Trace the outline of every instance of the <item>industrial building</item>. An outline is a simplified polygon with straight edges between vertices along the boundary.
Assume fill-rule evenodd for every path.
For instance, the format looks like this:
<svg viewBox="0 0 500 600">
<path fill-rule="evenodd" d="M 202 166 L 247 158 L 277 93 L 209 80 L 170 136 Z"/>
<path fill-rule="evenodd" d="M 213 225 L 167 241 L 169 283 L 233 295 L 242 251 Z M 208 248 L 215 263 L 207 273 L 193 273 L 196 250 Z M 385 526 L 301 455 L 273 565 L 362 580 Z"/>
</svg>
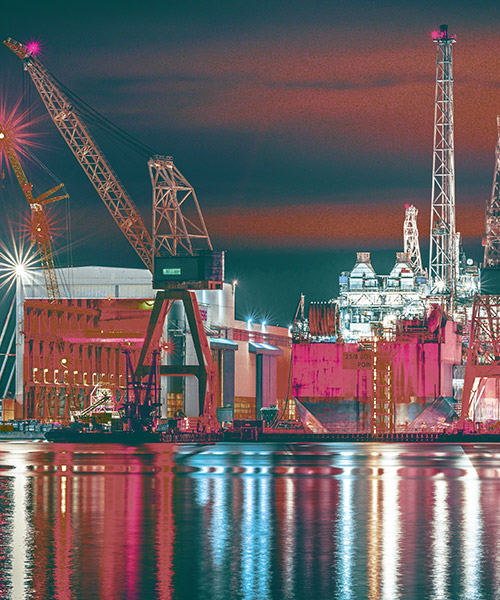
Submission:
<svg viewBox="0 0 500 600">
<path fill-rule="evenodd" d="M 114 404 L 119 405 L 127 391 L 125 349 L 129 352 L 135 365 L 141 350 L 154 302 L 150 271 L 141 269 L 98 267 L 78 267 L 70 269 L 55 269 L 62 298 L 56 302 L 47 300 L 44 283 L 39 271 L 22 285 L 23 326 L 19 333 L 21 341 L 17 347 L 17 376 L 20 381 L 18 403 L 24 403 L 24 418 L 68 421 L 72 413 L 90 405 L 104 389 Z M 234 318 L 235 285 L 225 284 L 221 290 L 197 290 L 198 303 L 217 371 L 216 406 L 233 406 L 234 418 L 252 419 L 260 416 L 260 408 L 275 405 L 284 408 L 286 403 L 288 375 L 290 366 L 291 340 L 289 329 L 239 321 Z M 181 305 L 178 301 L 169 310 L 160 340 L 161 364 L 182 366 L 197 362 L 190 330 Z M 161 376 L 159 397 L 161 417 L 170 417 L 182 413 L 189 417 L 198 417 L 200 413 L 199 390 L 195 376 Z"/>
</svg>

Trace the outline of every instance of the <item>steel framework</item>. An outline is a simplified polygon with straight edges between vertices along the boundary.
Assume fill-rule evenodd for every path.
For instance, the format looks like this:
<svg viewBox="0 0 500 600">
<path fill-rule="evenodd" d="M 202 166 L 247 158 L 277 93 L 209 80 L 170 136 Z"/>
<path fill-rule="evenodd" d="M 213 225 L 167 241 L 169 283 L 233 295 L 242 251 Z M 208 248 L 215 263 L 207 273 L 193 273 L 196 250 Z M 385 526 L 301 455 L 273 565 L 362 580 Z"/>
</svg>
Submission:
<svg viewBox="0 0 500 600">
<path fill-rule="evenodd" d="M 484 245 L 484 258 L 483 267 L 497 267 L 500 263 L 500 116 L 497 116 L 498 139 L 495 152 L 495 165 L 492 190 L 491 197 L 486 209 L 486 223 Z"/>
<path fill-rule="evenodd" d="M 441 295 L 453 298 L 458 270 L 458 252 L 455 222 L 455 178 L 454 145 L 453 94 L 452 47 L 456 40 L 456 36 L 448 33 L 447 25 L 441 25 L 439 31 L 433 33 L 433 39 L 437 44 L 437 59 L 435 105 L 432 197 L 431 209 L 429 274 L 430 294 Z"/>
<path fill-rule="evenodd" d="M 478 405 L 482 398 L 488 378 L 500 378 L 500 295 L 475 295 L 471 324 L 469 352 L 465 371 L 464 384 L 462 399 L 461 418 L 466 419 L 474 416 Z"/>
<path fill-rule="evenodd" d="M 404 233 L 404 253 L 408 256 L 409 262 L 416 275 L 422 275 L 424 271 L 422 265 L 419 241 L 419 236 L 416 218 L 418 214 L 418 209 L 412 205 L 407 205 L 405 210 Z"/>
<path fill-rule="evenodd" d="M 69 197 L 69 194 L 53 197 L 54 193 L 63 187 L 62 183 L 47 191 L 35 198 L 32 191 L 34 186 L 28 181 L 15 150 L 15 143 L 8 129 L 4 124 L 0 124 L 0 151 L 4 150 L 15 174 L 21 188 L 30 206 L 32 215 L 31 222 L 31 230 L 32 244 L 37 244 L 41 262 L 48 298 L 52 300 L 60 299 L 60 292 L 57 280 L 50 238 L 51 234 L 44 209 L 44 205 Z"/>
<path fill-rule="evenodd" d="M 3 42 L 22 60 L 42 99 L 52 119 L 118 225 L 150 271 L 154 271 L 154 257 L 169 254 L 174 257 L 180 254 L 194 255 L 194 242 L 206 244 L 211 251 L 212 246 L 198 202 L 193 188 L 175 167 L 170 157 L 155 156 L 148 162 L 153 186 L 153 209 L 154 230 L 153 239 L 147 230 L 134 204 L 85 125 L 74 109 L 68 97 L 62 92 L 56 79 L 36 58 L 28 47 L 9 38 Z M 199 365 L 188 373 L 182 365 L 176 368 L 176 372 L 166 373 L 162 367 L 159 373 L 182 376 L 191 374 L 198 376 L 200 397 L 200 412 L 210 425 L 215 421 L 215 372 L 211 354 L 195 294 L 189 291 L 179 282 L 180 289 L 158 292 L 135 376 L 144 377 L 151 368 L 143 366 L 147 349 L 157 334 L 159 324 L 163 325 L 171 300 L 182 300 L 189 320 Z M 219 285 L 222 285 L 223 274 L 221 269 Z M 171 270 L 182 271 L 177 265 Z"/>
<path fill-rule="evenodd" d="M 172 157 L 156 155 L 148 161 L 148 164 L 153 191 L 153 226 L 154 256 L 160 256 L 169 255 L 176 256 L 181 253 L 193 255 L 195 250 L 199 249 L 200 242 L 206 244 L 211 251 L 213 249 L 201 210 L 194 189 L 175 166 Z M 190 213 L 186 210 L 189 199 L 193 209 Z"/>
<path fill-rule="evenodd" d="M 483 396 L 488 378 L 500 379 L 500 295 L 487 295 L 475 294 L 470 330 L 469 350 L 465 373 L 461 415 L 462 419 L 470 418 L 475 415 L 477 407 Z M 486 227 L 484 241 L 484 257 L 483 264 L 485 271 L 489 269 L 497 269 L 500 265 L 500 117 L 496 116 L 499 135 L 495 152 L 495 165 L 491 197 L 486 209 Z"/>
</svg>

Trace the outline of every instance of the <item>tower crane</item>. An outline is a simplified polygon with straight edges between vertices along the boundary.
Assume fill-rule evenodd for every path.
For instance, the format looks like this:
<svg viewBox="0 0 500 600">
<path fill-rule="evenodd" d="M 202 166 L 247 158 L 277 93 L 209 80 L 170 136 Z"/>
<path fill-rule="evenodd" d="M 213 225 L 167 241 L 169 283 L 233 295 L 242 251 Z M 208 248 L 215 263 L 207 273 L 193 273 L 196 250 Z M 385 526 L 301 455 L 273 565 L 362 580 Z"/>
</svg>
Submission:
<svg viewBox="0 0 500 600">
<path fill-rule="evenodd" d="M 152 366 L 144 364 L 150 353 L 150 347 L 158 344 L 166 315 L 173 301 L 178 300 L 183 302 L 190 328 L 199 365 L 160 365 L 160 375 L 195 375 L 199 383 L 199 411 L 210 426 L 215 417 L 215 371 L 207 338 L 194 289 L 222 289 L 224 273 L 224 253 L 213 249 L 194 189 L 175 166 L 172 157 L 153 155 L 148 163 L 153 190 L 153 236 L 149 233 L 134 203 L 94 139 L 74 105 L 57 80 L 28 47 L 8 37 L 4 42 L 23 62 L 53 121 L 116 222 L 146 266 L 153 273 L 153 288 L 158 290 L 135 374 L 139 378 L 148 374 Z"/>
<path fill-rule="evenodd" d="M 44 208 L 47 204 L 70 197 L 68 194 L 57 196 L 53 196 L 64 184 L 62 183 L 49 190 L 35 198 L 33 194 L 33 186 L 28 180 L 22 167 L 15 149 L 15 132 L 11 131 L 7 123 L 0 123 L 0 151 L 4 151 L 10 163 L 23 192 L 30 206 L 32 215 L 31 222 L 31 230 L 32 244 L 37 244 L 43 271 L 46 289 L 49 299 L 54 300 L 60 299 L 60 292 L 55 271 L 54 262 L 50 239 L 50 231 Z"/>
</svg>

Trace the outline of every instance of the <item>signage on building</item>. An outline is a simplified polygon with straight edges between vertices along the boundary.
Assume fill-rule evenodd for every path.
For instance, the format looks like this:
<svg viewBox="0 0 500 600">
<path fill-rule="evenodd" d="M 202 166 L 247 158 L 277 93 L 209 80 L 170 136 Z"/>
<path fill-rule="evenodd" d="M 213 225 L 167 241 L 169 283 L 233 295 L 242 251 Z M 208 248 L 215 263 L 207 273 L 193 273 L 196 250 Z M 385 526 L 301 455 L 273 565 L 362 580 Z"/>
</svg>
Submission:
<svg viewBox="0 0 500 600">
<path fill-rule="evenodd" d="M 360 369 L 373 369 L 373 352 L 369 350 L 359 350 L 361 351 L 347 352 L 343 352 L 343 358 L 342 365 L 344 369 L 351 369 L 355 370 Z"/>
</svg>

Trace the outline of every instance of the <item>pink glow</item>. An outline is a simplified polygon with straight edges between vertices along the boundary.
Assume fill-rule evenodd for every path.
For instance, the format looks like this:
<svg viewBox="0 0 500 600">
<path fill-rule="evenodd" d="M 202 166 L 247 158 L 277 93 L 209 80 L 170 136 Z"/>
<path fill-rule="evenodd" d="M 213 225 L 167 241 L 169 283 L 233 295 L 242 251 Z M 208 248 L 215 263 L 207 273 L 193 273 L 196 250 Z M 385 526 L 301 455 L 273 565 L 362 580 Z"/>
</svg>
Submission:
<svg viewBox="0 0 500 600">
<path fill-rule="evenodd" d="M 38 55 L 41 49 L 40 44 L 38 41 L 34 40 L 30 41 L 27 45 L 27 49 L 30 55 Z"/>
</svg>

